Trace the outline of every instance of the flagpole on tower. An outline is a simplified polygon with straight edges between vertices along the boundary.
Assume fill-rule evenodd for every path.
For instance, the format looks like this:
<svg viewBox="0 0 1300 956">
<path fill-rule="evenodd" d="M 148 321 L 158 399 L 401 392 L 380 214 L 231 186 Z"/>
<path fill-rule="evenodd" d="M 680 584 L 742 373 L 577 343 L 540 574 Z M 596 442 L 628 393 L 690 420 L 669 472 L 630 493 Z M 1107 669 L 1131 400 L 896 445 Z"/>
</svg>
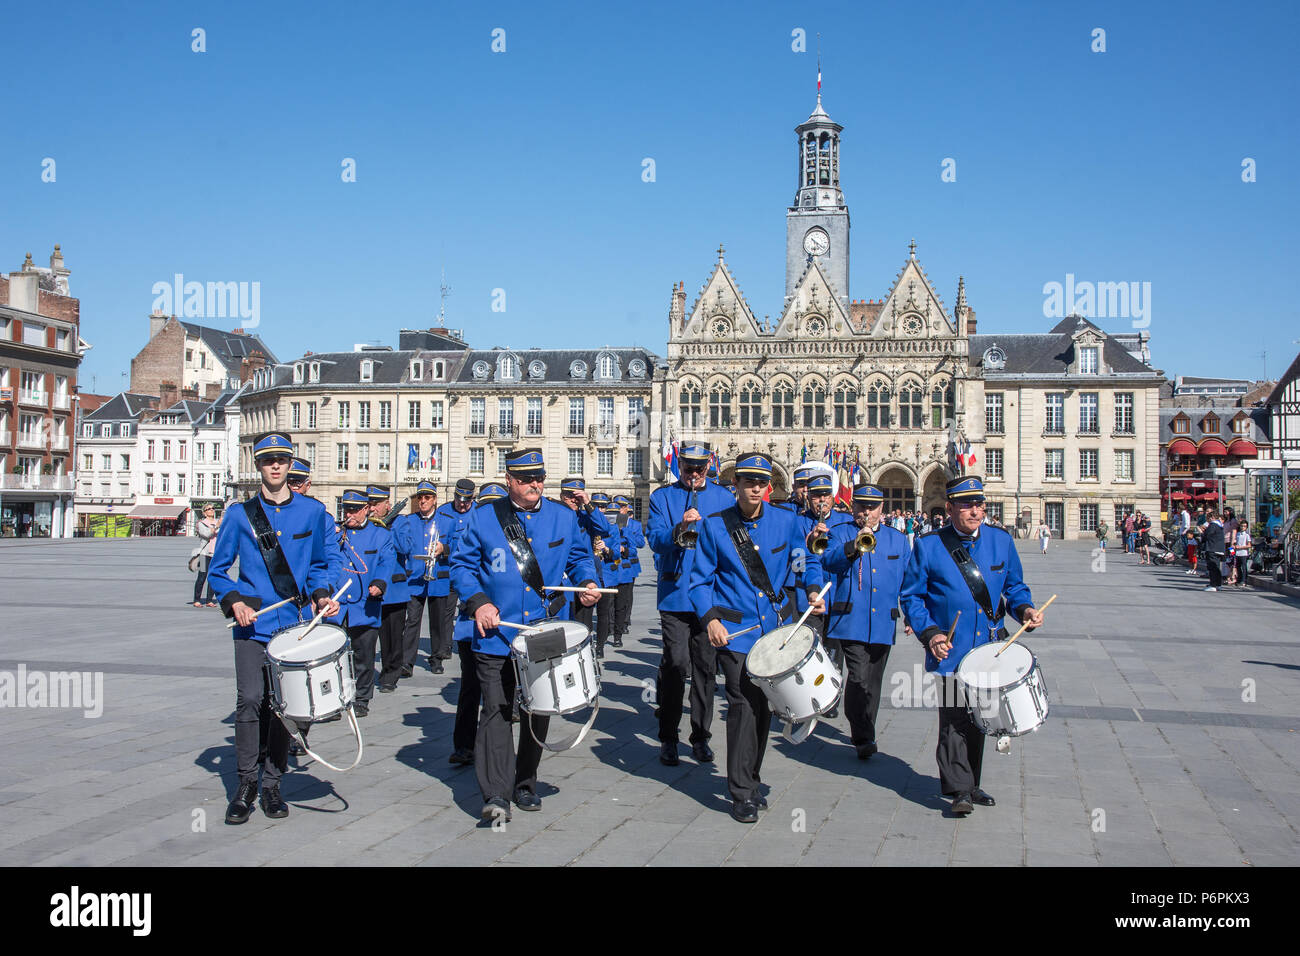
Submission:
<svg viewBox="0 0 1300 956">
<path fill-rule="evenodd" d="M 822 76 L 820 46 L 820 33 L 817 34 L 818 42 L 818 54 L 817 65 L 818 69 L 817 76 L 817 102 L 820 106 Z"/>
</svg>

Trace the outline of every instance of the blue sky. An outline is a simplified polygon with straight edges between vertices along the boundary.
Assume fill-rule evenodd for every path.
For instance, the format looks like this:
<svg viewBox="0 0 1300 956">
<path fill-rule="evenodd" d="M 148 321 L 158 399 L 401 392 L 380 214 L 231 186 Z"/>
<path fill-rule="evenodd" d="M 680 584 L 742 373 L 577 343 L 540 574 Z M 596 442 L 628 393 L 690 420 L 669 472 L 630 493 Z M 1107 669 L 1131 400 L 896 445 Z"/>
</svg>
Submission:
<svg viewBox="0 0 1300 956">
<path fill-rule="evenodd" d="M 1150 282 L 1152 355 L 1167 374 L 1244 376 L 1277 375 L 1300 350 L 1297 268 L 1297 82 L 1292 53 L 1297 4 L 815 4 L 391 4 L 134 3 L 131 7 L 61 2 L 57 18 L 35 3 L 7 12 L 2 52 L 11 89 L 0 167 L 4 186 L 0 268 L 17 269 L 28 249 L 40 265 L 61 242 L 90 343 L 81 385 L 114 392 L 144 339 L 156 281 L 260 282 L 260 333 L 282 358 L 377 340 L 396 345 L 396 329 L 434 323 L 441 267 L 452 287 L 447 320 L 478 347 L 642 345 L 663 353 L 671 285 L 684 279 L 690 302 L 708 276 L 719 243 L 753 310 L 778 315 L 784 290 L 784 212 L 794 193 L 794 132 L 815 103 L 816 44 L 821 31 L 825 108 L 843 129 L 842 182 L 853 221 L 850 296 L 883 297 L 915 237 L 921 262 L 950 309 L 962 274 L 982 332 L 1045 331 L 1045 282 Z M 356 159 L 356 183 L 341 182 L 343 158 Z M 1243 158 L 1256 160 L 1257 182 L 1241 182 Z M 191 52 L 193 28 L 206 30 L 206 53 Z M 807 31 L 808 53 L 792 52 L 794 29 Z M 956 182 L 940 181 L 943 159 L 956 160 Z M 1105 29 L 1106 53 L 1091 52 L 1093 29 Z M 40 180 L 45 157 L 55 159 L 56 182 Z M 491 51 L 493 29 L 505 30 L 505 53 Z M 644 158 L 655 160 L 655 182 L 641 181 Z M 493 312 L 493 289 L 505 289 L 505 312 Z M 1124 318 L 1098 320 L 1108 330 L 1131 328 Z"/>
</svg>

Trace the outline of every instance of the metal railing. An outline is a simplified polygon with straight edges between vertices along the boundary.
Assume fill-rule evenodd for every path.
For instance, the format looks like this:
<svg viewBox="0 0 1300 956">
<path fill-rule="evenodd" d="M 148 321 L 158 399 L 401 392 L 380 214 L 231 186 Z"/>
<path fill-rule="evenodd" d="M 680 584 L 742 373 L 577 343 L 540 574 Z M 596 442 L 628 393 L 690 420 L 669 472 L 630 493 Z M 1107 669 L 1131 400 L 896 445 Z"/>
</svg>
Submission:
<svg viewBox="0 0 1300 956">
<path fill-rule="evenodd" d="M 48 394 L 43 391 L 31 391 L 24 389 L 19 389 L 19 403 L 44 407 L 47 405 Z"/>
<path fill-rule="evenodd" d="M 11 473 L 0 475 L 0 489 L 7 490 L 20 490 L 73 491 L 72 477 L 67 475 L 40 475 L 29 473 Z"/>
<path fill-rule="evenodd" d="M 611 444 L 619 441 L 620 430 L 619 425 L 610 423 L 612 424 L 596 424 L 589 427 L 588 434 L 588 440 L 601 444 Z"/>
<path fill-rule="evenodd" d="M 519 426 L 515 424 L 504 426 L 494 424 L 489 427 L 489 432 L 488 437 L 490 441 L 514 441 L 518 440 L 520 431 Z"/>
</svg>

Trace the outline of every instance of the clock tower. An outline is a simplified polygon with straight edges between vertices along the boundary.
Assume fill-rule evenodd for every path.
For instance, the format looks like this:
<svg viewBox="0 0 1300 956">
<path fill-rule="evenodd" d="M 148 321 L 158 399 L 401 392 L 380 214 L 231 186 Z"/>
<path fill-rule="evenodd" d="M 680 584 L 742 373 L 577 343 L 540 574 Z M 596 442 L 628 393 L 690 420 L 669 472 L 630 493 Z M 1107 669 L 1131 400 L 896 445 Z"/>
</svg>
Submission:
<svg viewBox="0 0 1300 956">
<path fill-rule="evenodd" d="M 807 120 L 795 129 L 797 140 L 797 189 L 794 201 L 787 211 L 787 258 L 785 302 L 789 303 L 797 283 L 814 256 L 834 288 L 835 295 L 847 313 L 849 306 L 848 266 L 849 262 L 849 214 L 840 185 L 840 134 L 843 128 L 834 122 L 823 109 L 819 91 L 816 107 Z"/>
</svg>

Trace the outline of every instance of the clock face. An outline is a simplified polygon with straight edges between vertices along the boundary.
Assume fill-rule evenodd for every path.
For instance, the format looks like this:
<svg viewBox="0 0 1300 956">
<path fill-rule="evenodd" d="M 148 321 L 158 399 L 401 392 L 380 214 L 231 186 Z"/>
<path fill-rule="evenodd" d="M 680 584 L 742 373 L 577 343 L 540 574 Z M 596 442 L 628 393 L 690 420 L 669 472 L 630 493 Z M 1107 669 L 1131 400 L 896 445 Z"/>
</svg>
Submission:
<svg viewBox="0 0 1300 956">
<path fill-rule="evenodd" d="M 814 336 L 819 336 L 825 333 L 826 327 L 824 320 L 815 316 L 807 320 L 805 327 L 807 334 Z"/>
<path fill-rule="evenodd" d="M 920 335 L 924 328 L 924 323 L 919 315 L 911 314 L 904 317 L 902 321 L 902 328 L 905 333 L 909 335 Z"/>
<path fill-rule="evenodd" d="M 722 338 L 727 336 L 730 332 L 730 325 L 728 321 L 724 319 L 719 318 L 713 320 L 710 325 L 710 329 L 713 335 L 717 338 Z"/>
<path fill-rule="evenodd" d="M 803 244 L 806 253 L 811 256 L 819 256 L 824 255 L 829 251 L 830 242 L 828 234 L 822 228 L 816 227 L 806 233 Z"/>
</svg>

